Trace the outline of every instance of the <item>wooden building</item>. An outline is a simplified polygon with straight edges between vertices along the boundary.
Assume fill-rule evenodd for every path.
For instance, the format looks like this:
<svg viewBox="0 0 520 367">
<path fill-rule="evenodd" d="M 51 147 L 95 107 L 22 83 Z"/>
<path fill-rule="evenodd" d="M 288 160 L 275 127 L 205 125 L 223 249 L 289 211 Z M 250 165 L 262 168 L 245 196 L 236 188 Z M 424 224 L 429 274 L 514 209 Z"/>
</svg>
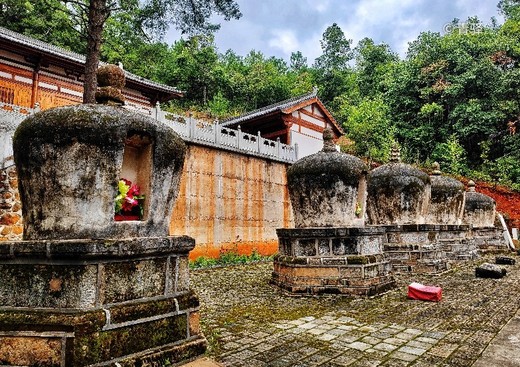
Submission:
<svg viewBox="0 0 520 367">
<path fill-rule="evenodd" d="M 323 141 L 322 135 L 324 128 L 328 126 L 332 128 L 337 139 L 344 134 L 343 130 L 317 96 L 317 90 L 315 87 L 312 92 L 255 110 L 237 117 L 223 121 L 220 125 L 236 129 L 239 127 L 244 132 L 251 134 L 259 133 L 264 138 L 275 140 L 279 139 L 281 143 L 291 145 L 298 144 L 298 157 L 303 157 L 317 152 L 322 149 Z"/>
<path fill-rule="evenodd" d="M 0 102 L 33 109 L 37 102 L 42 110 L 54 107 L 81 103 L 83 92 L 83 80 L 85 56 L 72 52 L 0 27 Z M 126 71 L 126 86 L 123 91 L 127 107 L 149 113 L 157 102 L 163 102 L 183 96 L 181 92 L 175 88 L 150 81 Z"/>
</svg>

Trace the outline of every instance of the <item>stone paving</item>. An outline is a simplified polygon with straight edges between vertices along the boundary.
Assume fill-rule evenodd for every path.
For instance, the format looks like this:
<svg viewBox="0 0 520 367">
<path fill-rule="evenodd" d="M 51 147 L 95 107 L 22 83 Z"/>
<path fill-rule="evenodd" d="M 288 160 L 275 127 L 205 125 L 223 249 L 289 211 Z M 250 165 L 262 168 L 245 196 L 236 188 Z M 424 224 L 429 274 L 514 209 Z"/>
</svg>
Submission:
<svg viewBox="0 0 520 367">
<path fill-rule="evenodd" d="M 440 366 L 471 366 L 502 327 L 514 316 L 520 305 L 520 265 L 506 266 L 509 275 L 499 280 L 474 278 L 474 267 L 485 261 L 494 261 L 492 256 L 467 263 L 442 275 L 406 275 L 397 277 L 398 288 L 378 297 L 356 299 L 345 297 L 290 297 L 268 285 L 273 264 L 261 264 L 192 271 L 192 282 L 201 300 L 203 329 L 210 343 L 208 355 L 225 366 Z M 442 286 L 444 299 L 438 303 L 409 300 L 406 296 L 406 286 L 413 281 Z"/>
</svg>

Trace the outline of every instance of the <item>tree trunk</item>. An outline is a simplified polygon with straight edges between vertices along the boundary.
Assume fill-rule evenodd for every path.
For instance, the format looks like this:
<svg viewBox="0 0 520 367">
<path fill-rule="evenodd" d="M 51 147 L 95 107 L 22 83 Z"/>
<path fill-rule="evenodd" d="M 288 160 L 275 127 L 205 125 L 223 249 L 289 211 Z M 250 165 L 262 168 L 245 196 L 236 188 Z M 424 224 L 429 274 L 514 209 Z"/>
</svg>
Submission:
<svg viewBox="0 0 520 367">
<path fill-rule="evenodd" d="M 90 0 L 89 8 L 87 32 L 87 51 L 85 67 L 85 75 L 84 84 L 83 103 L 95 103 L 95 94 L 97 86 L 97 70 L 99 65 L 101 45 L 102 43 L 102 35 L 104 24 L 110 13 L 106 5 L 106 0 Z"/>
</svg>

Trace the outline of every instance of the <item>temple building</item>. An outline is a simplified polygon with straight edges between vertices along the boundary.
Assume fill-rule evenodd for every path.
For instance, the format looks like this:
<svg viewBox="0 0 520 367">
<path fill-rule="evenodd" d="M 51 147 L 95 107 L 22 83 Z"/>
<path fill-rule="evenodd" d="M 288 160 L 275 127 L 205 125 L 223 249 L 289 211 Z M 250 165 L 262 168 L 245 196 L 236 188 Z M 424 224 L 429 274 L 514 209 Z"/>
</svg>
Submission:
<svg viewBox="0 0 520 367">
<path fill-rule="evenodd" d="M 298 144 L 298 156 L 303 157 L 320 151 L 323 144 L 323 132 L 326 127 L 330 127 L 333 132 L 335 141 L 344 134 L 343 129 L 319 99 L 317 95 L 317 87 L 312 92 L 267 106 L 221 122 L 223 126 L 234 128 L 240 127 L 242 131 L 252 134 L 260 133 L 263 138 L 275 140 L 279 139 L 281 143 L 292 145 Z"/>
<path fill-rule="evenodd" d="M 40 109 L 44 110 L 53 107 L 77 104 L 82 103 L 83 87 L 83 80 L 85 56 L 49 44 L 0 27 L 0 102 L 27 108 L 33 108 L 38 104 Z M 127 83 L 123 93 L 128 108 L 151 114 L 151 109 L 158 102 L 162 103 L 173 99 L 182 97 L 182 92 L 175 88 L 154 82 L 125 71 Z"/>
</svg>

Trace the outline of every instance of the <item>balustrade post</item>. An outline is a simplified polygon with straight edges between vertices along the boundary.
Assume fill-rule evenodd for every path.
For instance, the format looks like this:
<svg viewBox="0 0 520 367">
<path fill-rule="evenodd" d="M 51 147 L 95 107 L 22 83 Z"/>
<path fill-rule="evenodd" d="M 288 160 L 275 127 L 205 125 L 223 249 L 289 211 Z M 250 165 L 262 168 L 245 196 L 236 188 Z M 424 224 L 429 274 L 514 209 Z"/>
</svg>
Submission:
<svg viewBox="0 0 520 367">
<path fill-rule="evenodd" d="M 218 118 L 216 119 L 215 119 L 213 127 L 214 129 L 214 135 L 215 139 L 214 140 L 216 144 L 220 144 L 220 133 L 219 122 Z"/>
<path fill-rule="evenodd" d="M 295 143 L 294 146 L 294 161 L 298 160 L 298 149 L 299 151 L 298 143 Z"/>
<path fill-rule="evenodd" d="M 278 158 L 281 158 L 281 154 L 280 147 L 281 149 L 280 142 L 280 138 L 278 137 L 276 141 L 276 148 L 277 152 L 276 154 Z"/>
<path fill-rule="evenodd" d="M 160 116 L 161 109 L 159 101 L 157 101 L 155 107 L 155 119 L 159 121 L 161 121 Z"/>
<path fill-rule="evenodd" d="M 41 103 L 37 102 L 34 104 L 33 113 L 39 112 L 40 110 L 40 104 Z"/>
<path fill-rule="evenodd" d="M 237 148 L 240 149 L 241 145 L 242 134 L 241 130 L 241 126 L 239 124 L 237 131 Z"/>
<path fill-rule="evenodd" d="M 190 139 L 193 140 L 194 140 L 195 136 L 195 125 L 193 120 L 192 115 L 193 114 L 189 113 L 188 122 L 188 134 Z"/>
<path fill-rule="evenodd" d="M 257 134 L 257 143 L 258 153 L 261 153 L 261 141 L 262 139 L 260 131 L 258 131 Z"/>
</svg>

